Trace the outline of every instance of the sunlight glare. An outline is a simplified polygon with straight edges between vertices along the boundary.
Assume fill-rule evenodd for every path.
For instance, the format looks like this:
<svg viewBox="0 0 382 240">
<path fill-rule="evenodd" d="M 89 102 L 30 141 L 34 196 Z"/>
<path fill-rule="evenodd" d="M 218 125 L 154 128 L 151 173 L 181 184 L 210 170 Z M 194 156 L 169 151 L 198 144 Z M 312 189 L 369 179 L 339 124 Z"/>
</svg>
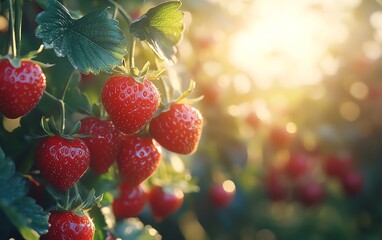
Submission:
<svg viewBox="0 0 382 240">
<path fill-rule="evenodd" d="M 313 1 L 300 0 L 278 1 L 260 0 L 253 2 L 249 16 L 241 30 L 232 37 L 230 55 L 234 64 L 241 69 L 250 73 L 257 86 L 264 89 L 270 88 L 275 84 L 280 84 L 287 87 L 296 87 L 308 84 L 317 84 L 326 75 L 332 75 L 336 73 L 339 65 L 338 60 L 333 57 L 329 51 L 331 47 L 344 42 L 349 37 L 349 30 L 346 22 L 351 16 L 351 10 L 361 1 Z M 331 10 L 330 5 L 335 11 Z"/>
</svg>

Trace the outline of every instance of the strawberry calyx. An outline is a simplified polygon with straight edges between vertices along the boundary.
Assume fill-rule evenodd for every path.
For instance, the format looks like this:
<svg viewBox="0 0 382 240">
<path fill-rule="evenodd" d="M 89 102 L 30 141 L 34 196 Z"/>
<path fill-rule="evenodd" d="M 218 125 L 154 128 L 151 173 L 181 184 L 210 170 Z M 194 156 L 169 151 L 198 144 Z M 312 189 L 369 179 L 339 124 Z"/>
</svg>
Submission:
<svg viewBox="0 0 382 240">
<path fill-rule="evenodd" d="M 24 61 L 28 61 L 33 63 L 41 67 L 42 68 L 46 68 L 54 66 L 54 64 L 44 63 L 43 63 L 39 61 L 33 60 L 39 53 L 41 53 L 44 47 L 44 45 L 40 45 L 39 49 L 31 51 L 28 53 L 24 55 L 19 57 L 15 57 L 10 54 L 8 54 L 4 56 L 0 55 L 0 61 L 6 59 L 7 59 L 12 66 L 16 69 L 20 67 L 21 67 L 21 62 Z"/>
<path fill-rule="evenodd" d="M 90 135 L 86 134 L 78 134 L 78 133 L 81 128 L 81 123 L 79 120 L 69 132 L 67 132 L 65 128 L 62 127 L 59 129 L 57 124 L 53 116 L 49 117 L 51 118 L 42 117 L 41 120 L 41 126 L 44 131 L 47 134 L 42 136 L 41 137 L 58 135 L 68 140 L 72 140 L 76 138 L 83 138 L 90 137 Z"/>
<path fill-rule="evenodd" d="M 170 96 L 166 96 L 165 98 L 161 98 L 162 100 L 160 104 L 160 108 L 159 109 L 153 117 L 154 118 L 164 112 L 165 112 L 169 111 L 171 106 L 175 104 L 184 104 L 191 105 L 196 103 L 200 101 L 204 98 L 204 96 L 200 96 L 195 98 L 189 98 L 190 95 L 194 92 L 196 85 L 195 81 L 190 79 L 190 83 L 188 89 L 183 92 L 177 97 L 174 99 L 170 100 Z M 165 94 L 168 95 L 170 94 Z"/>
<path fill-rule="evenodd" d="M 49 209 L 50 212 L 55 211 L 69 211 L 74 213 L 80 216 L 84 216 L 84 213 L 90 210 L 94 206 L 100 204 L 103 198 L 103 193 L 97 196 L 94 189 L 92 189 L 86 193 L 83 188 L 80 194 L 78 183 L 68 190 L 64 192 L 59 191 L 47 183 L 47 191 L 53 198 L 56 201 L 56 205 Z"/>
</svg>

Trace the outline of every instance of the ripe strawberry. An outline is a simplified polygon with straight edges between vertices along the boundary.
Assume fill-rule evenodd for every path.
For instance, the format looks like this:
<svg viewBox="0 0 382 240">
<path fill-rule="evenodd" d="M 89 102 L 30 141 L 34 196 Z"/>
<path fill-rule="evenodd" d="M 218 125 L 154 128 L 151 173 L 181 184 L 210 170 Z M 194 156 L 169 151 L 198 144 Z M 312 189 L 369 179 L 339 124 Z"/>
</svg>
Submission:
<svg viewBox="0 0 382 240">
<path fill-rule="evenodd" d="M 68 140 L 60 136 L 52 136 L 44 139 L 37 147 L 36 152 L 35 159 L 43 177 L 55 187 L 61 190 L 67 190 L 73 186 L 78 181 L 88 168 L 90 161 L 90 153 L 85 143 L 80 139 Z"/>
<path fill-rule="evenodd" d="M 184 195 L 182 191 L 178 188 L 166 187 L 154 186 L 149 193 L 149 202 L 155 219 L 159 221 L 174 213 L 180 208 L 183 203 L 184 199 Z"/>
<path fill-rule="evenodd" d="M 312 164 L 311 159 L 308 154 L 300 153 L 291 153 L 291 154 L 288 160 L 285 165 L 285 170 L 286 172 L 291 178 L 296 179 L 301 177 L 307 175 L 307 174 L 311 168 Z"/>
<path fill-rule="evenodd" d="M 95 229 L 94 225 L 92 221 L 88 216 L 84 215 L 85 216 L 80 216 L 72 212 L 52 212 L 49 217 L 49 222 L 50 226 L 48 230 L 48 233 L 40 237 L 43 240 L 72 239 L 92 240 L 94 235 Z"/>
<path fill-rule="evenodd" d="M 330 155 L 329 155 L 326 159 L 324 163 L 323 168 L 326 174 L 331 177 L 337 178 L 341 178 L 342 175 L 351 168 L 353 164 L 353 160 L 351 156 Z"/>
<path fill-rule="evenodd" d="M 115 198 L 112 205 L 113 211 L 115 216 L 120 219 L 128 218 L 137 216 L 142 210 L 147 200 L 147 195 L 145 191 L 139 185 L 135 187 L 131 187 L 128 183 L 122 183 L 120 186 L 120 194 L 119 198 Z"/>
<path fill-rule="evenodd" d="M 224 184 L 216 184 L 212 186 L 209 192 L 209 196 L 212 203 L 215 207 L 219 208 L 223 208 L 229 205 L 232 201 L 235 194 L 235 186 L 233 182 L 231 181 L 226 181 L 222 183 Z"/>
<path fill-rule="evenodd" d="M 102 102 L 112 121 L 119 130 L 127 134 L 135 133 L 141 129 L 152 117 L 157 110 L 159 105 L 159 94 L 157 89 L 151 81 L 145 79 L 143 83 L 139 83 L 131 77 L 121 76 L 113 76 L 107 80 L 102 89 Z"/>
<path fill-rule="evenodd" d="M 173 104 L 168 111 L 162 113 L 151 120 L 149 130 L 152 135 L 159 144 L 170 151 L 181 154 L 190 154 L 196 151 L 201 135 L 203 122 L 202 117 L 199 111 L 191 106 L 183 104 Z"/>
<path fill-rule="evenodd" d="M 323 186 L 319 183 L 313 182 L 308 182 L 298 187 L 297 192 L 299 200 L 306 206 L 312 206 L 317 204 L 321 202 L 325 196 L 325 190 Z"/>
<path fill-rule="evenodd" d="M 45 76 L 40 67 L 40 66 L 28 61 L 22 61 L 20 68 L 14 68 L 7 59 L 0 61 L 0 113 L 9 118 L 14 119 L 23 116 L 32 110 L 40 100 L 42 96 L 46 86 Z"/>
<path fill-rule="evenodd" d="M 358 194 L 362 191 L 364 183 L 364 179 L 362 174 L 357 170 L 351 169 L 348 170 L 342 174 L 341 178 L 341 182 L 343 189 L 348 196 L 354 196 Z"/>
<path fill-rule="evenodd" d="M 119 157 L 117 158 L 118 168 L 122 177 L 124 181 L 132 186 L 136 186 L 152 175 L 158 168 L 161 156 L 161 148 L 154 142 L 152 138 L 146 138 L 135 136 L 125 136 Z"/>
<path fill-rule="evenodd" d="M 89 149 L 90 155 L 90 168 L 99 174 L 105 173 L 108 169 L 113 163 L 117 156 L 120 148 L 120 133 L 115 127 L 113 123 L 109 120 L 102 121 L 96 117 L 88 117 L 81 120 L 81 128 L 79 132 L 81 134 L 90 134 L 91 136 L 83 139 Z"/>
</svg>

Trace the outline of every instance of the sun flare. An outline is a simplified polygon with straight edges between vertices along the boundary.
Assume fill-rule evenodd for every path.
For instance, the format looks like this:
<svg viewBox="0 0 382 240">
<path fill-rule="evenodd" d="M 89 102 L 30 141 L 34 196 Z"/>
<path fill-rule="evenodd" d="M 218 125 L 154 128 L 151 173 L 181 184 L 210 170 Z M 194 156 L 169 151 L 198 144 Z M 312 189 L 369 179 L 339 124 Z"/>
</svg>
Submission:
<svg viewBox="0 0 382 240">
<path fill-rule="evenodd" d="M 331 53 L 330 49 L 343 42 L 348 38 L 349 33 L 348 24 L 353 19 L 352 10 L 361 2 L 357 0 L 325 1 L 309 0 L 311 1 L 302 0 L 276 1 L 260 0 L 252 2 L 249 17 L 246 23 L 237 34 L 232 37 L 230 55 L 235 65 L 241 69 L 250 73 L 254 81 L 259 87 L 268 88 L 276 84 L 280 84 L 284 86 L 293 87 L 309 84 L 316 84 L 326 75 L 335 75 L 339 66 L 339 59 Z"/>
</svg>

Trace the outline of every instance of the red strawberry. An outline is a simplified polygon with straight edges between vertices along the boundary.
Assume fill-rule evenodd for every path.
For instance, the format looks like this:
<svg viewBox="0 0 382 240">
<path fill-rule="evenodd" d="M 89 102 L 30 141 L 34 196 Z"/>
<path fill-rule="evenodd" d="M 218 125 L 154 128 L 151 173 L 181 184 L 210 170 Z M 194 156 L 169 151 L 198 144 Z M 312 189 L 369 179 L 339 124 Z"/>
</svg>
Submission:
<svg viewBox="0 0 382 240">
<path fill-rule="evenodd" d="M 145 79 L 143 83 L 139 83 L 131 77 L 121 76 L 113 76 L 107 80 L 102 89 L 102 102 L 112 121 L 119 130 L 127 134 L 135 133 L 141 129 L 152 117 L 158 109 L 159 103 L 159 94 L 157 89 L 151 81 Z"/>
<path fill-rule="evenodd" d="M 137 216 L 142 210 L 147 200 L 147 195 L 145 191 L 139 185 L 135 187 L 131 187 L 128 183 L 122 183 L 120 186 L 120 197 L 114 199 L 112 206 L 114 214 L 117 218 L 122 219 Z"/>
<path fill-rule="evenodd" d="M 14 68 L 7 59 L 0 61 L 0 113 L 9 118 L 14 119 L 23 116 L 32 110 L 40 100 L 42 96 L 46 86 L 45 76 L 40 67 L 40 66 L 28 61 L 22 61 L 20 68 Z"/>
<path fill-rule="evenodd" d="M 362 173 L 357 170 L 353 169 L 348 170 L 342 174 L 341 178 L 341 182 L 343 189 L 348 196 L 355 196 L 360 193 L 363 190 L 364 180 Z"/>
<path fill-rule="evenodd" d="M 80 216 L 72 212 L 52 212 L 49 217 L 49 222 L 50 226 L 47 233 L 40 238 L 43 240 L 72 239 L 92 240 L 94 235 L 95 229 L 94 225 L 92 221 L 88 216 L 84 215 L 85 216 Z"/>
<path fill-rule="evenodd" d="M 298 188 L 297 191 L 298 197 L 301 202 L 305 205 L 308 206 L 312 206 L 321 202 L 325 196 L 325 190 L 322 184 L 314 182 L 307 182 L 309 183 L 305 183 Z"/>
<path fill-rule="evenodd" d="M 202 117 L 199 111 L 191 106 L 183 104 L 173 104 L 168 111 L 162 113 L 153 119 L 150 123 L 149 131 L 158 143 L 168 150 L 180 154 L 190 154 L 196 151 L 201 135 L 203 122 Z"/>
<path fill-rule="evenodd" d="M 308 174 L 312 166 L 312 160 L 310 156 L 304 153 L 300 153 L 296 152 L 298 153 L 291 153 L 288 160 L 285 165 L 285 170 L 288 175 L 293 179 L 297 179 Z"/>
<path fill-rule="evenodd" d="M 150 190 L 149 197 L 149 201 L 154 217 L 159 221 L 176 212 L 180 208 L 183 203 L 184 199 L 184 195 L 182 191 L 178 188 L 166 187 L 155 186 Z"/>
<path fill-rule="evenodd" d="M 352 167 L 353 163 L 353 158 L 350 156 L 333 155 L 329 155 L 326 159 L 323 166 L 325 172 L 328 176 L 336 178 L 341 178 L 342 175 Z"/>
<path fill-rule="evenodd" d="M 212 203 L 215 207 L 219 208 L 223 208 L 229 205 L 232 201 L 235 194 L 235 186 L 233 182 L 231 181 L 226 181 L 222 183 L 224 184 L 217 184 L 213 185 L 209 192 L 209 196 Z"/>
<path fill-rule="evenodd" d="M 90 168 L 96 172 L 100 174 L 105 173 L 108 169 L 113 163 L 117 156 L 120 146 L 120 133 L 115 127 L 113 123 L 109 120 L 102 121 L 96 117 L 88 117 L 81 120 L 81 128 L 79 132 L 81 134 L 90 134 L 91 136 L 83 139 L 89 149 L 90 153 Z"/>
<path fill-rule="evenodd" d="M 37 146 L 35 159 L 43 177 L 55 187 L 61 190 L 67 190 L 73 186 L 78 181 L 88 168 L 90 161 L 90 153 L 85 143 L 80 139 L 68 140 L 60 136 L 52 136 L 45 139 Z"/>
<path fill-rule="evenodd" d="M 161 156 L 161 148 L 154 142 L 152 138 L 146 138 L 135 136 L 125 136 L 125 137 L 119 157 L 117 158 L 118 168 L 123 178 L 123 180 L 132 186 L 136 186 L 152 175 L 158 168 Z"/>
</svg>

